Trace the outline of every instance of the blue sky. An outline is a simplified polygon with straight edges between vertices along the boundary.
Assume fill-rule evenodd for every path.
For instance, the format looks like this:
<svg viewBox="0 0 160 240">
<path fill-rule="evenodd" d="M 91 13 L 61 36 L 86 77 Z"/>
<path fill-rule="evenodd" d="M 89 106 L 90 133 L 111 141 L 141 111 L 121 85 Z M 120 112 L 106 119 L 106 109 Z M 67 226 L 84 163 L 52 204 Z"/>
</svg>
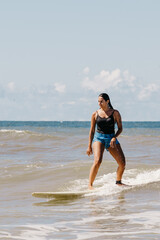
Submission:
<svg viewBox="0 0 160 240">
<path fill-rule="evenodd" d="M 160 0 L 154 0 L 56 0 L 29 0 L 25 1 L 17 0 L 0 1 L 0 120 L 90 120 L 92 113 L 98 109 L 98 95 L 102 92 L 107 92 L 115 109 L 119 109 L 123 120 L 134 121 L 160 121 L 160 115 L 160 26 Z"/>
</svg>

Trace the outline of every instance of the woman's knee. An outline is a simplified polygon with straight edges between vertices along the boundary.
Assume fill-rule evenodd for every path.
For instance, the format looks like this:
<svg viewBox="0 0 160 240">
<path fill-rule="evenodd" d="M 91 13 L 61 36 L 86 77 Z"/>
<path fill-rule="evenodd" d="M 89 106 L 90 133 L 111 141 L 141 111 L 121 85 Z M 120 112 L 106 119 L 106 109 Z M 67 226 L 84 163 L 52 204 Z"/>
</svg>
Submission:
<svg viewBox="0 0 160 240">
<path fill-rule="evenodd" d="M 119 161 L 119 166 L 124 169 L 125 169 L 126 163 L 125 157 L 121 157 Z"/>
<path fill-rule="evenodd" d="M 99 168 L 101 164 L 102 160 L 103 159 L 99 158 L 101 159 L 97 158 L 94 160 L 94 166 L 97 168 Z"/>
<path fill-rule="evenodd" d="M 123 156 L 119 156 L 117 160 L 117 162 L 120 168 L 125 169 L 126 164 L 125 157 Z"/>
</svg>

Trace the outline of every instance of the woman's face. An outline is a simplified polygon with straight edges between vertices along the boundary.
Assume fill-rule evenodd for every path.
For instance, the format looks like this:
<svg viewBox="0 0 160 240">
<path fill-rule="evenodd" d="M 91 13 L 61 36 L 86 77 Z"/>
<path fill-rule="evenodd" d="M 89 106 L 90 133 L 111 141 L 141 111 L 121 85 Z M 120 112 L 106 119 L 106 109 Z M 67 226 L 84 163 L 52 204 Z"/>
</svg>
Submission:
<svg viewBox="0 0 160 240">
<path fill-rule="evenodd" d="M 103 97 L 98 97 L 98 103 L 100 107 L 101 108 L 102 108 L 106 107 L 107 103 L 107 101 L 108 101 L 110 100 L 105 101 Z"/>
</svg>

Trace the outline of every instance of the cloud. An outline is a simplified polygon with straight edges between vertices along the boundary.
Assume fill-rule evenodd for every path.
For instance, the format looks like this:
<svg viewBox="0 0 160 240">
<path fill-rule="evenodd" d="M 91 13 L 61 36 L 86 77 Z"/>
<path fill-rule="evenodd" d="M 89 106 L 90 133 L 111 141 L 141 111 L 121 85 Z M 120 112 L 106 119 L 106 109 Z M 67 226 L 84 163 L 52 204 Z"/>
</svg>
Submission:
<svg viewBox="0 0 160 240">
<path fill-rule="evenodd" d="M 71 105 L 75 105 L 77 103 L 74 101 L 70 101 L 65 104 Z"/>
<path fill-rule="evenodd" d="M 45 109 L 43 110 L 47 109 L 47 105 L 41 105 L 41 109 Z"/>
<path fill-rule="evenodd" d="M 152 82 L 147 84 L 143 84 L 139 82 L 139 79 L 135 79 L 137 78 L 131 74 L 128 70 L 123 71 L 117 68 L 112 71 L 103 70 L 98 73 L 97 75 L 90 77 L 90 75 L 86 76 L 84 76 L 84 78 L 81 83 L 83 88 L 90 91 L 91 92 L 97 93 L 102 92 L 113 92 L 117 94 L 119 95 L 117 96 L 123 96 L 122 99 L 125 103 L 126 104 L 131 104 L 134 98 L 138 102 L 143 101 L 156 97 L 157 95 L 156 93 L 160 90 L 160 86 L 158 83 L 154 83 Z"/>
<path fill-rule="evenodd" d="M 153 84 L 148 84 L 147 86 L 142 89 L 138 95 L 138 99 L 140 100 L 144 100 L 148 99 L 151 95 L 153 93 L 158 91 L 160 87 L 159 86 L 159 85 L 152 83 Z"/>
<path fill-rule="evenodd" d="M 64 93 L 66 88 L 66 85 L 64 84 L 59 83 L 55 83 L 54 86 L 56 91 L 60 93 Z"/>
<path fill-rule="evenodd" d="M 47 94 L 48 93 L 47 89 L 38 89 L 37 92 L 42 95 Z"/>
<path fill-rule="evenodd" d="M 64 106 L 69 105 L 75 105 L 77 103 L 74 101 L 66 101 L 64 102 L 60 102 L 59 105 L 61 106 L 63 106 L 66 105 Z"/>
<path fill-rule="evenodd" d="M 135 82 L 136 78 L 132 75 L 130 74 L 128 70 L 125 70 L 122 75 L 123 75 L 123 79 L 126 84 L 131 87 L 132 87 L 133 90 L 135 87 Z"/>
<path fill-rule="evenodd" d="M 89 67 L 85 67 L 83 70 L 84 75 L 85 74 L 88 74 L 90 71 Z"/>
<path fill-rule="evenodd" d="M 10 92 L 13 92 L 15 89 L 15 83 L 13 82 L 9 82 L 7 85 L 7 90 L 8 88 Z"/>
<path fill-rule="evenodd" d="M 85 77 L 82 82 L 82 87 L 83 87 L 89 90 L 93 90 L 95 92 L 99 92 L 115 88 L 116 89 L 117 89 L 121 86 L 122 87 L 124 87 L 124 85 L 130 87 L 134 92 L 135 83 L 134 85 L 135 77 L 130 74 L 128 70 L 122 72 L 120 69 L 116 69 L 110 72 L 103 69 L 98 75 L 94 76 L 92 80 L 88 77 Z"/>
</svg>

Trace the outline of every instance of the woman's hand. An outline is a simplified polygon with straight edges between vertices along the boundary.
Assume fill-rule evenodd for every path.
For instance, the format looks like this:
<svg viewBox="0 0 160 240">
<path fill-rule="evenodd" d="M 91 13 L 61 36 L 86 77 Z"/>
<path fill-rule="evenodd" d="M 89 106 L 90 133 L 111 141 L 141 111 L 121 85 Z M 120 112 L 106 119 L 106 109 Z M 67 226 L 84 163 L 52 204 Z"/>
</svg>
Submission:
<svg viewBox="0 0 160 240">
<path fill-rule="evenodd" d="M 110 145 L 110 147 L 114 148 L 116 145 L 116 138 L 114 136 L 111 140 Z"/>
<path fill-rule="evenodd" d="M 93 152 L 92 151 L 92 147 L 90 145 L 87 149 L 86 153 L 89 157 Z"/>
</svg>

